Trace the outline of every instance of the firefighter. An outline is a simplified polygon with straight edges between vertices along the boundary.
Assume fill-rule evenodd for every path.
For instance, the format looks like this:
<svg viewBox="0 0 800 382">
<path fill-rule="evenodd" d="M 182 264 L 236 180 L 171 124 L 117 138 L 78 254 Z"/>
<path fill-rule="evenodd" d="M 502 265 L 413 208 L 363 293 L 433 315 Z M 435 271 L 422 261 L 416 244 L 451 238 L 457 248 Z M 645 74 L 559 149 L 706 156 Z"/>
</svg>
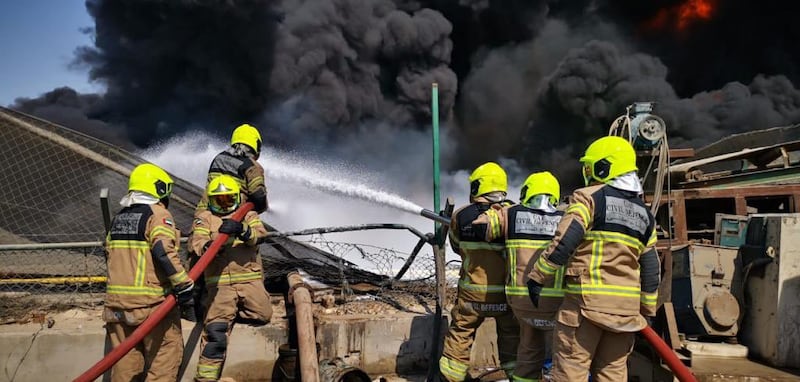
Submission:
<svg viewBox="0 0 800 382">
<path fill-rule="evenodd" d="M 527 284 L 532 301 L 536 306 L 544 292 L 543 286 L 564 267 L 565 297 L 558 313 L 555 334 L 553 377 L 555 381 L 585 381 L 590 370 L 594 381 L 627 381 L 626 361 L 633 348 L 635 333 L 646 327 L 647 321 L 644 316 L 655 316 L 657 293 L 660 280 L 660 262 L 655 248 L 656 238 L 654 218 L 639 196 L 644 192 L 637 176 L 636 154 L 629 142 L 621 137 L 610 136 L 598 139 L 589 146 L 581 160 L 586 187 L 576 190 L 564 217 L 560 222 L 553 240 L 532 269 Z"/>
<path fill-rule="evenodd" d="M 552 358 L 550 353 L 555 314 L 565 294 L 562 288 L 563 268 L 556 272 L 554 280 L 542 289 L 538 307 L 533 306 L 526 285 L 527 276 L 540 254 L 546 249 L 554 235 L 563 212 L 556 209 L 559 201 L 560 187 L 557 179 L 549 172 L 539 172 L 530 175 L 521 187 L 520 204 L 501 207 L 497 203 L 472 222 L 473 226 L 485 226 L 485 240 L 489 243 L 501 238 L 505 241 L 507 278 L 505 288 L 507 300 L 520 326 L 520 342 L 517 351 L 516 367 L 513 376 L 513 381 L 538 382 L 542 380 L 542 368 L 546 359 Z"/>
<path fill-rule="evenodd" d="M 181 305 L 191 300 L 193 284 L 178 258 L 179 240 L 180 234 L 170 213 L 167 209 L 173 184 L 171 177 L 161 168 L 149 163 L 137 166 L 130 174 L 128 193 L 120 202 L 123 207 L 112 221 L 106 240 L 108 279 L 106 299 L 103 318 L 106 323 L 107 337 L 112 347 L 116 347 L 138 327 L 165 298 L 166 293 L 174 293 Z M 149 381 L 176 381 L 183 350 L 183 340 L 178 309 L 173 309 L 142 341 L 114 365 L 111 376 L 112 381 L 130 381 L 145 378 Z"/>
<path fill-rule="evenodd" d="M 248 211 L 241 223 L 230 219 L 230 215 L 241 205 L 241 195 L 239 185 L 236 179 L 227 175 L 220 175 L 209 182 L 206 192 L 208 203 L 208 210 L 198 212 L 195 217 L 190 245 L 196 254 L 203 254 L 220 232 L 230 234 L 229 239 L 204 272 L 208 308 L 204 322 L 204 330 L 201 343 L 200 355 L 195 381 L 215 381 L 219 379 L 225 358 L 229 335 L 233 327 L 233 321 L 237 316 L 249 323 L 260 325 L 268 323 L 272 315 L 270 297 L 263 284 L 263 273 L 257 245 L 258 240 L 266 236 L 267 231 L 256 212 Z"/>
<path fill-rule="evenodd" d="M 207 182 L 223 174 L 232 176 L 238 183 L 243 194 L 242 203 L 249 201 L 254 204 L 254 211 L 261 213 L 268 209 L 267 190 L 265 184 L 264 168 L 257 162 L 263 145 L 259 131 L 254 127 L 248 124 L 242 124 L 234 130 L 231 140 L 231 146 L 224 151 L 216 155 L 211 164 L 208 173 Z M 197 213 L 207 210 L 207 199 L 204 194 L 197 207 Z"/>
<path fill-rule="evenodd" d="M 490 209 L 494 205 L 501 206 L 513 204 L 506 199 L 507 179 L 505 171 L 496 163 L 488 162 L 475 169 L 469 178 L 470 184 L 470 204 L 458 209 L 453 215 L 449 235 L 452 248 L 462 258 L 456 303 L 451 312 L 451 325 L 445 338 L 443 354 L 439 361 L 441 377 L 448 381 L 462 381 L 467 379 L 471 347 L 474 341 L 476 331 L 487 317 L 494 317 L 496 324 L 498 350 L 501 367 L 509 377 L 513 374 L 514 365 L 519 339 L 519 327 L 506 301 L 504 282 L 506 275 L 503 238 L 499 237 L 488 243 L 484 239 L 485 226 L 471 223 L 481 214 Z"/>
</svg>

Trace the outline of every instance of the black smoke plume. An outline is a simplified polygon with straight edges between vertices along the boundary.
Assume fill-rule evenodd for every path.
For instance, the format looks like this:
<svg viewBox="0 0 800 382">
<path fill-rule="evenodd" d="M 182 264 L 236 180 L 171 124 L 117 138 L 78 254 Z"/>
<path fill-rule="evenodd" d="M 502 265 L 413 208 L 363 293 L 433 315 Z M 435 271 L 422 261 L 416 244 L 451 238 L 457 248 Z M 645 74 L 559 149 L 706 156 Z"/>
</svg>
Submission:
<svg viewBox="0 0 800 382">
<path fill-rule="evenodd" d="M 60 121 L 61 114 L 87 131 L 101 131 L 97 124 L 107 123 L 124 130 L 135 145 L 142 146 L 186 130 L 201 128 L 225 135 L 237 124 L 247 120 L 261 125 L 270 143 L 288 147 L 340 147 L 360 136 L 373 138 L 368 147 L 400 145 L 403 130 L 422 131 L 430 121 L 430 83 L 439 82 L 442 116 L 448 135 L 458 146 L 448 164 L 454 168 L 470 168 L 485 160 L 513 159 L 529 169 L 548 168 L 564 176 L 573 174 L 575 159 L 589 141 L 606 133 L 610 123 L 634 101 L 657 101 L 656 112 L 666 119 L 672 144 L 699 146 L 731 133 L 800 122 L 800 51 L 794 48 L 800 36 L 800 23 L 794 22 L 796 5 L 770 0 L 754 5 L 744 1 L 700 0 L 613 1 L 445 0 L 300 0 L 178 1 L 88 0 L 86 6 L 95 21 L 93 46 L 77 50 L 77 63 L 90 67 L 90 77 L 107 87 L 105 95 L 72 95 L 82 102 L 55 101 L 62 88 L 34 100 L 19 100 L 14 107 Z"/>
<path fill-rule="evenodd" d="M 31 99 L 21 98 L 16 101 L 15 108 L 35 115 L 40 118 L 58 123 L 65 126 L 75 128 L 87 134 L 124 148 L 133 148 L 128 138 L 127 133 L 122 127 L 110 124 L 93 116 L 102 108 L 103 97 L 96 94 L 80 94 L 68 87 L 60 87 L 46 93 L 37 98 Z"/>
</svg>

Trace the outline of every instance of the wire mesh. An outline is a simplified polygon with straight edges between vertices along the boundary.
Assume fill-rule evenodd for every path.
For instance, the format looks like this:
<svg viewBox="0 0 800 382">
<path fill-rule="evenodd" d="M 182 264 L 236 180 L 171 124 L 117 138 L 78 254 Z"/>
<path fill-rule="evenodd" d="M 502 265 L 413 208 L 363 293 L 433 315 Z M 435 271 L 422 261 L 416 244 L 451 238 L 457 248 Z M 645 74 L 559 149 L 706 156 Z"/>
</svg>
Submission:
<svg viewBox="0 0 800 382">
<path fill-rule="evenodd" d="M 337 298 L 341 313 L 365 312 L 358 306 L 371 301 L 396 310 L 422 313 L 431 311 L 435 305 L 435 280 L 433 252 L 429 250 L 419 252 L 402 278 L 396 280 L 398 269 L 409 259 L 409 253 L 368 245 L 330 240 L 321 234 L 302 240 L 290 241 L 297 246 L 318 248 L 329 256 L 309 262 L 309 257 L 293 261 L 268 254 L 281 244 L 267 243 L 261 246 L 261 256 L 267 289 L 280 290 L 288 272 L 299 269 L 309 272 L 312 279 L 326 285 Z M 65 310 L 73 307 L 100 305 L 104 297 L 107 273 L 105 252 L 100 243 L 85 245 L 66 243 L 49 243 L 46 248 L 4 246 L 0 250 L 0 319 L 18 319 L 33 311 Z M 455 287 L 459 263 L 449 263 L 448 268 L 448 286 Z M 188 255 L 183 246 L 179 255 L 188 268 Z M 369 312 L 374 307 L 366 307 Z"/>
<path fill-rule="evenodd" d="M 102 188 L 108 188 L 112 214 L 117 211 L 116 201 L 126 193 L 128 175 L 133 168 L 144 160 L 119 148 L 91 137 L 16 111 L 0 108 L 0 158 L 0 185 L 0 245 L 12 245 L 0 250 L 0 317 L 17 316 L 32 309 L 45 309 L 99 303 L 104 297 L 106 271 L 105 254 L 100 242 L 105 235 L 99 196 Z M 270 239 L 260 247 L 267 287 L 284 282 L 286 274 L 299 268 L 338 291 L 347 303 L 361 299 L 392 300 L 400 310 L 435 295 L 434 261 L 430 246 L 426 245 L 399 281 L 394 277 L 409 257 L 409 253 L 367 245 L 341 242 L 318 235 L 299 239 L 280 237 Z M 184 236 L 190 233 L 195 204 L 202 190 L 198 187 L 173 176 L 176 182 L 170 210 Z"/>
<path fill-rule="evenodd" d="M 102 188 L 108 188 L 112 212 L 116 210 L 114 201 L 118 200 L 127 192 L 128 174 L 138 164 L 144 160 L 109 144 L 51 123 L 0 107 L 0 155 L 3 159 L 0 163 L 0 220 L 0 244 L 17 243 L 43 243 L 102 240 L 104 232 L 103 222 L 99 205 L 99 195 Z M 199 198 L 199 189 L 176 177 L 171 209 L 178 227 L 186 233 L 191 227 L 194 205 Z"/>
<path fill-rule="evenodd" d="M 313 279 L 325 282 L 332 287 L 339 305 L 335 311 L 342 314 L 357 313 L 374 314 L 394 310 L 418 313 L 433 313 L 435 308 L 436 290 L 436 277 L 432 247 L 428 245 L 413 258 L 403 276 L 398 278 L 398 273 L 412 254 L 407 252 L 365 244 L 337 241 L 334 235 L 325 235 L 319 234 L 294 240 L 320 249 L 332 255 L 338 262 L 338 266 L 330 268 L 324 272 L 317 270 L 311 272 Z M 456 285 L 460 263 L 450 264 L 447 283 L 452 289 Z M 365 270 L 371 276 L 367 279 L 363 278 Z M 448 293 L 448 297 L 454 297 L 456 293 Z"/>
</svg>

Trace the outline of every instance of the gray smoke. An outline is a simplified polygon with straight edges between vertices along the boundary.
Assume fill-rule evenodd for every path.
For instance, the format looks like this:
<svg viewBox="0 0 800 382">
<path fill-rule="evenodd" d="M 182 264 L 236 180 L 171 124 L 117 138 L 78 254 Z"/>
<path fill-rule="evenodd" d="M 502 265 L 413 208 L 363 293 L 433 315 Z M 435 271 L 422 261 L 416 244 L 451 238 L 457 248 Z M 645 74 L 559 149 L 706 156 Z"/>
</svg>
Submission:
<svg viewBox="0 0 800 382">
<path fill-rule="evenodd" d="M 657 102 L 656 111 L 668 124 L 670 136 L 678 143 L 695 146 L 718 139 L 728 134 L 790 123 L 800 120 L 800 91 L 784 76 L 757 76 L 747 85 L 737 82 L 728 83 L 720 89 L 696 94 L 690 98 L 680 99 L 667 81 L 667 67 L 657 58 L 643 54 L 623 52 L 610 42 L 591 41 L 582 48 L 570 52 L 561 62 L 558 68 L 547 79 L 540 96 L 541 107 L 547 112 L 572 116 L 581 121 L 580 135 L 598 135 L 608 128 L 608 122 L 621 114 L 625 106 L 637 101 L 653 100 Z"/>
<path fill-rule="evenodd" d="M 625 111 L 625 107 L 636 101 L 656 101 L 656 113 L 665 118 L 673 147 L 697 147 L 733 133 L 788 124 L 800 121 L 800 93 L 786 77 L 758 75 L 746 83 L 731 82 L 716 90 L 702 92 L 687 98 L 679 97 L 668 80 L 669 69 L 659 58 L 635 51 L 634 42 L 622 36 L 617 26 L 598 18 L 573 27 L 569 22 L 550 18 L 533 39 L 489 50 L 475 56 L 475 65 L 461 86 L 456 112 L 465 148 L 472 142 L 485 142 L 533 169 L 545 168 L 575 183 L 579 179 L 576 159 L 591 140 L 607 133 L 610 123 Z M 466 165 L 490 159 L 496 153 L 477 150 L 470 152 Z M 497 127 L 491 131 L 487 126 Z"/>
<path fill-rule="evenodd" d="M 441 108 L 446 112 L 452 108 L 457 90 L 457 78 L 449 66 L 452 43 L 448 37 L 453 26 L 438 12 L 426 8 L 409 13 L 397 9 L 392 1 L 319 0 L 315 1 L 285 1 L 283 9 L 287 16 L 278 29 L 273 69 L 268 82 L 276 98 L 285 100 L 273 114 L 281 114 L 282 121 L 277 126 L 294 140 L 302 140 L 304 135 L 326 136 L 354 128 L 365 121 L 376 120 L 399 126 L 408 126 L 430 120 L 430 103 L 431 83 L 439 83 Z"/>
<path fill-rule="evenodd" d="M 94 116 L 102 108 L 103 98 L 96 94 L 80 94 L 68 87 L 60 87 L 46 93 L 37 98 L 23 98 L 17 99 L 14 107 L 20 110 L 74 129 L 124 148 L 133 148 L 124 128 L 108 123 Z"/>
</svg>

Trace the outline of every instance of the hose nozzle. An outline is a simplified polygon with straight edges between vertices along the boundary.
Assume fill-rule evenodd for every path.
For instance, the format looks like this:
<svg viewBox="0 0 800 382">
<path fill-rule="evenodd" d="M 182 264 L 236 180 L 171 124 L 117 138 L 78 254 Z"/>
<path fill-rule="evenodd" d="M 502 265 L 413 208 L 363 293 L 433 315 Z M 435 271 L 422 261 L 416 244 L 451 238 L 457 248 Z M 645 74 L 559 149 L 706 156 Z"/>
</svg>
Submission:
<svg viewBox="0 0 800 382">
<path fill-rule="evenodd" d="M 451 222 L 449 218 L 440 215 L 430 210 L 426 209 L 423 209 L 418 213 L 422 216 L 435 221 L 444 225 L 449 226 Z"/>
</svg>

